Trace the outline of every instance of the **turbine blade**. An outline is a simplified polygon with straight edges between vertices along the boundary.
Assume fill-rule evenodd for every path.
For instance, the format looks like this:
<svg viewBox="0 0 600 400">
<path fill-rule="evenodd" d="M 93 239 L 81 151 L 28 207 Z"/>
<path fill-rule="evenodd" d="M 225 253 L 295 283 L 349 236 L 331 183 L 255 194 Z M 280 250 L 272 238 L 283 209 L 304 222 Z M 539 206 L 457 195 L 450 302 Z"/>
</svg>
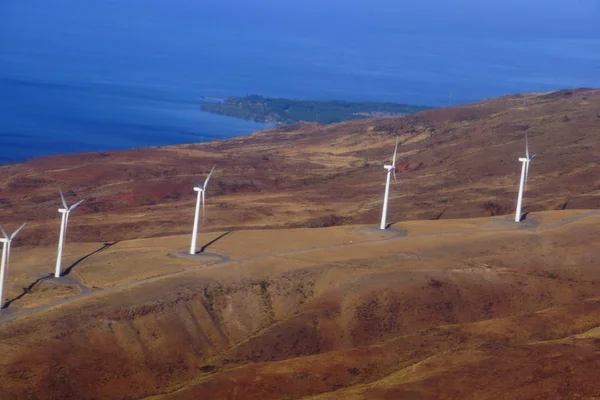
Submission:
<svg viewBox="0 0 600 400">
<path fill-rule="evenodd" d="M 206 220 L 206 216 L 205 199 L 205 191 L 202 191 L 202 223 L 205 224 Z"/>
<path fill-rule="evenodd" d="M 74 210 L 77 207 L 85 201 L 83 200 L 82 200 L 78 202 L 73 205 L 69 208 L 67 209 L 70 211 Z"/>
<path fill-rule="evenodd" d="M 528 178 L 529 162 L 526 162 L 525 174 L 524 191 L 525 193 L 527 190 Z"/>
<path fill-rule="evenodd" d="M 0 230 L 5 238 L 8 239 L 9 239 L 9 237 L 5 230 L 0 226 Z"/>
<path fill-rule="evenodd" d="M 11 247 L 11 243 L 10 240 L 7 244 L 6 262 L 6 266 L 8 269 L 9 264 L 10 254 Z"/>
<path fill-rule="evenodd" d="M 65 209 L 68 209 L 69 208 L 67 204 L 61 189 L 59 187 L 59 191 L 61 198 L 62 203 Z"/>
<path fill-rule="evenodd" d="M 399 140 L 398 135 L 396 138 L 396 143 L 394 153 L 392 165 L 395 169 L 395 165 L 396 159 L 397 151 Z"/>
<path fill-rule="evenodd" d="M 528 143 L 528 137 L 526 133 L 526 158 L 529 158 Z"/>
<path fill-rule="evenodd" d="M 25 226 L 28 223 L 25 223 L 20 226 L 22 227 L 19 227 L 10 237 L 11 242 L 17 235 Z"/>
<path fill-rule="evenodd" d="M 212 174 L 213 174 L 215 167 L 216 166 L 213 166 L 209 174 L 204 183 L 203 189 L 204 188 L 205 189 L 206 188 L 208 183 L 210 179 Z"/>
<path fill-rule="evenodd" d="M 66 237 L 68 225 L 68 223 L 70 211 L 69 211 L 64 214 L 65 218 L 64 226 L 63 237 L 63 241 Z"/>
</svg>

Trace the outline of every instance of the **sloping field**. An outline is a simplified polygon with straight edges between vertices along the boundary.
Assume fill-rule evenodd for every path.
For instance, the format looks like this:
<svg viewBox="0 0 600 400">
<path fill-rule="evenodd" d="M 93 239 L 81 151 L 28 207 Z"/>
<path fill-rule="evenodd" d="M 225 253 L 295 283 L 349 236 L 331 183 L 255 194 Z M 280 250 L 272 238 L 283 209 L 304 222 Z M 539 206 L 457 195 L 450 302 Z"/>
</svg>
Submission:
<svg viewBox="0 0 600 400">
<path fill-rule="evenodd" d="M 600 383 L 595 377 L 600 365 L 599 231 L 600 179 L 597 170 L 600 142 L 600 90 L 581 90 L 574 96 L 569 91 L 511 96 L 394 119 L 352 121 L 334 125 L 298 124 L 225 141 L 127 151 L 52 156 L 0 168 L 0 223 L 9 230 L 27 220 L 28 224 L 13 245 L 5 290 L 6 307 L 0 313 L 0 387 L 5 398 L 108 399 L 137 398 L 180 399 L 294 398 L 393 399 L 483 399 L 600 398 Z M 208 218 L 199 235 L 200 255 L 187 255 L 195 200 L 192 185 L 214 166 L 218 166 L 208 189 Z M 65 277 L 52 279 L 59 228 L 59 186 L 70 200 L 87 199 L 70 218 L 64 262 Z M 392 185 L 388 220 L 393 227 L 383 233 L 374 226 L 379 222 L 385 174 L 382 165 L 390 160 L 396 135 L 401 139 L 398 182 Z M 513 218 L 525 133 L 535 154 L 525 198 L 526 220 L 516 225 Z"/>
<path fill-rule="evenodd" d="M 358 224 L 373 224 L 379 222 L 385 178 L 384 163 L 390 162 L 396 135 L 401 139 L 398 182 L 391 186 L 389 222 L 505 215 L 514 212 L 520 171 L 519 157 L 523 156 L 525 134 L 529 136 L 531 151 L 538 154 L 531 166 L 524 212 L 561 209 L 591 209 L 600 207 L 600 181 L 596 172 L 600 146 L 600 91 L 580 89 L 574 98 L 570 92 L 508 96 L 465 106 L 431 110 L 406 118 L 354 121 L 327 126 L 299 124 L 223 141 L 118 152 L 89 153 L 38 158 L 23 164 L 0 167 L 0 220 L 11 227 L 29 219 L 28 228 L 19 239 L 20 244 L 56 244 L 59 228 L 57 187 L 62 187 L 69 200 L 87 199 L 70 220 L 70 240 L 94 242 L 189 234 L 195 199 L 194 182 L 203 179 L 213 165 L 217 168 L 208 190 L 208 223 L 204 230 L 221 231 L 243 228 L 313 227 Z"/>
<path fill-rule="evenodd" d="M 186 256 L 187 237 L 157 238 L 120 242 L 81 261 L 67 278 L 90 290 L 80 294 L 67 294 L 40 307 L 37 302 L 62 286 L 59 279 L 54 287 L 36 288 L 11 305 L 0 328 L 0 385 L 12 397 L 79 398 L 296 398 L 316 396 L 323 398 L 548 398 L 557 393 L 585 398 L 599 394 L 600 386 L 592 376 L 599 363 L 600 300 L 596 299 L 600 276 L 597 266 L 600 213 L 559 211 L 529 215 L 529 225 L 508 228 L 506 217 L 467 220 L 410 222 L 397 224 L 385 235 L 367 225 L 313 229 L 236 231 L 229 234 L 204 234 L 200 240 L 209 244 L 205 256 Z M 20 258 L 33 260 L 39 250 L 22 248 Z M 34 262 L 23 272 L 38 273 Z M 141 263 L 154 273 L 144 272 Z"/>
</svg>

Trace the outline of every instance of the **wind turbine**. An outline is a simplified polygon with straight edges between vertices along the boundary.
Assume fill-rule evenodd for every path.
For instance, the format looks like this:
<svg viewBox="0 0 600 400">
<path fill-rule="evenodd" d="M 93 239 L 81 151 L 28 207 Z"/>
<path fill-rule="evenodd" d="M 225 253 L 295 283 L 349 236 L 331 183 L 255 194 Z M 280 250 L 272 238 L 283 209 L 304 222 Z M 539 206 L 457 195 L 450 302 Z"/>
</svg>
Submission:
<svg viewBox="0 0 600 400">
<path fill-rule="evenodd" d="M 203 184 L 198 182 L 194 188 L 197 193 L 197 199 L 195 211 L 195 215 L 193 229 L 191 244 L 190 249 L 190 254 L 195 256 L 196 252 L 197 234 L 199 218 L 200 208 L 202 208 L 202 213 L 203 223 L 205 220 L 205 193 L 208 183 L 213 172 L 215 168 L 214 165 L 209 174 Z"/>
<path fill-rule="evenodd" d="M 12 241 L 23 228 L 26 224 L 25 222 L 21 227 L 16 230 L 13 234 L 9 236 L 4 229 L 0 225 L 0 230 L 3 236 L 0 240 L 0 243 L 3 243 L 2 257 L 0 267 L 0 311 L 3 306 L 3 291 L 4 281 L 6 270 L 8 266 L 10 253 L 11 243 Z"/>
<path fill-rule="evenodd" d="M 523 200 L 524 190 L 526 187 L 528 176 L 529 164 L 534 157 L 535 159 L 536 153 L 531 156 L 529 155 L 528 144 L 528 138 L 526 134 L 526 158 L 519 158 L 519 161 L 522 162 L 522 168 L 520 184 L 518 197 L 517 208 L 515 218 L 515 222 L 520 222 L 521 218 L 522 200 Z"/>
<path fill-rule="evenodd" d="M 67 225 L 70 212 L 80 205 L 84 200 L 78 202 L 69 207 L 66 202 L 61 190 L 59 189 L 60 194 L 63 207 L 58 209 L 58 210 L 62 215 L 60 234 L 59 240 L 58 251 L 55 273 L 55 278 L 59 278 L 61 275 L 62 254 L 64 241 L 66 234 Z"/>
<path fill-rule="evenodd" d="M 390 183 L 392 172 L 394 177 L 394 181 L 396 181 L 396 159 L 398 144 L 398 136 L 396 139 L 396 144 L 393 157 L 392 164 L 390 165 L 384 165 L 384 169 L 388 170 L 387 171 L 386 184 L 384 199 L 382 215 L 380 227 L 381 230 L 386 230 L 386 222 L 388 202 L 389 190 Z"/>
</svg>

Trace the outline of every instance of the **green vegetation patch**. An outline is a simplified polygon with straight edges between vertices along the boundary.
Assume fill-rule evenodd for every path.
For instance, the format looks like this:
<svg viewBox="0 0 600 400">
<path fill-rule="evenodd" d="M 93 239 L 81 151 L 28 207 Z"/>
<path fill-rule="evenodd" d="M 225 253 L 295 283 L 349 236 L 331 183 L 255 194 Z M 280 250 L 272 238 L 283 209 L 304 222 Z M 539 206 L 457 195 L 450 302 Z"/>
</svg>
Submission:
<svg viewBox="0 0 600 400">
<path fill-rule="evenodd" d="M 325 100 L 321 101 L 286 99 L 267 98 L 257 95 L 252 95 L 244 97 L 228 97 L 221 102 L 202 104 L 201 108 L 206 111 L 259 122 L 267 122 L 277 124 L 290 124 L 303 121 L 308 122 L 318 122 L 324 124 L 329 124 L 349 120 L 364 118 L 380 118 L 401 116 L 411 114 L 429 109 L 432 107 L 392 103 L 364 102 L 352 102 L 336 100 Z"/>
</svg>

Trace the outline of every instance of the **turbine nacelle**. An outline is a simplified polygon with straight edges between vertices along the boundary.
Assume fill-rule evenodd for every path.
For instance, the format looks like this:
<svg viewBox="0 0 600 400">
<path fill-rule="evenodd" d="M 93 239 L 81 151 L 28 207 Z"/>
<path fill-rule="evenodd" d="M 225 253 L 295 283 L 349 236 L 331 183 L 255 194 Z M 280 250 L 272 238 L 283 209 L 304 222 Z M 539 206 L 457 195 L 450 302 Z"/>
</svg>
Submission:
<svg viewBox="0 0 600 400">
<path fill-rule="evenodd" d="M 394 169 L 395 169 L 395 167 L 391 165 L 384 165 L 384 169 L 388 170 L 386 171 L 390 171 Z"/>
<path fill-rule="evenodd" d="M 193 190 L 197 192 L 202 192 L 205 190 L 201 187 L 194 187 Z"/>
<path fill-rule="evenodd" d="M 518 160 L 521 162 L 529 162 L 530 160 L 530 158 L 519 158 Z"/>
<path fill-rule="evenodd" d="M 5 243 L 10 243 L 18 234 L 25 226 L 28 223 L 23 223 L 17 230 L 12 233 L 12 235 L 8 235 L 6 231 L 0 226 L 0 231 L 4 237 L 0 238 L 0 242 Z"/>
<path fill-rule="evenodd" d="M 63 208 L 58 210 L 61 213 L 67 213 L 73 210 L 83 203 L 84 200 L 81 200 L 78 202 L 69 207 L 65 199 L 61 189 L 59 187 L 59 193 L 60 195 Z"/>
</svg>

